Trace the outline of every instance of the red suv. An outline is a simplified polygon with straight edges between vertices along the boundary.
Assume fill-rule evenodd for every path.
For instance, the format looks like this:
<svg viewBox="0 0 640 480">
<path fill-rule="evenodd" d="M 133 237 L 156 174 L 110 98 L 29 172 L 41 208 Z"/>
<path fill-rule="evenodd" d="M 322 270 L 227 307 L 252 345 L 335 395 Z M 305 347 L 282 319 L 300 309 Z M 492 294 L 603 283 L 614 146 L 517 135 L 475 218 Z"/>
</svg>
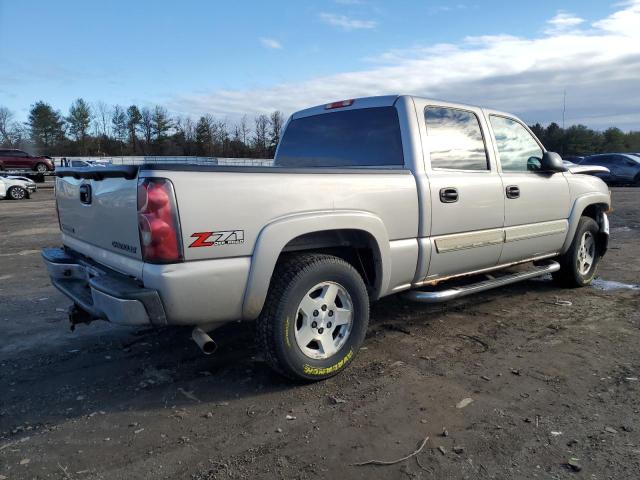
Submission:
<svg viewBox="0 0 640 480">
<path fill-rule="evenodd" d="M 44 173 L 48 171 L 53 171 L 55 168 L 53 161 L 50 157 L 42 156 L 32 156 L 23 151 L 15 149 L 0 149 L 0 170 L 23 169 L 30 169 L 40 173 Z"/>
</svg>

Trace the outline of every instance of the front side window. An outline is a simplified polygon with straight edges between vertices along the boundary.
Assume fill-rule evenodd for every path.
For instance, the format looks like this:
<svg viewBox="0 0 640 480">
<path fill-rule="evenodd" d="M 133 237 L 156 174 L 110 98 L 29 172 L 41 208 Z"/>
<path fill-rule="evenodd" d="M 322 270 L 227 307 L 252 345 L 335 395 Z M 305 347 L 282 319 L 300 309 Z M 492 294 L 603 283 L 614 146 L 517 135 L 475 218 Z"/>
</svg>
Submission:
<svg viewBox="0 0 640 480">
<path fill-rule="evenodd" d="M 453 108 L 435 107 L 426 107 L 425 112 L 425 117 L 430 155 L 431 167 L 437 169 L 473 170 L 482 171 L 489 170 L 488 160 L 481 129 L 477 116 L 472 112 Z"/>
<path fill-rule="evenodd" d="M 527 131 L 523 125 L 512 119 L 494 115 L 490 115 L 490 121 L 495 137 L 499 158 L 503 171 L 510 172 L 537 171 L 541 170 L 543 151 L 532 135 Z"/>
<path fill-rule="evenodd" d="M 394 107 L 375 107 L 359 109 L 338 111 L 294 119 L 290 122 L 285 131 L 278 149 L 274 164 L 283 167 L 363 167 L 404 166 L 404 161 L 398 114 Z"/>
</svg>

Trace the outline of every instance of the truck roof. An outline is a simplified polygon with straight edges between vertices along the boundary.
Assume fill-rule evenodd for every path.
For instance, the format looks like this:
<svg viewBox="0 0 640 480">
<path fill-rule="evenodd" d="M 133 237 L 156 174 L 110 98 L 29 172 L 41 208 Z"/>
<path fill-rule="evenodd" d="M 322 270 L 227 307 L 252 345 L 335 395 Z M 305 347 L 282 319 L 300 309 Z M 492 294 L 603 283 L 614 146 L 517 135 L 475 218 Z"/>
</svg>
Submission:
<svg viewBox="0 0 640 480">
<path fill-rule="evenodd" d="M 463 109 L 474 108 L 480 108 L 488 114 L 502 115 L 517 118 L 514 114 L 490 108 L 482 107 L 477 105 L 452 102 L 445 100 L 413 95 L 407 95 L 395 94 L 397 95 L 374 96 L 353 98 L 351 99 L 327 103 L 307 108 L 296 112 L 292 114 L 291 119 L 301 118 L 331 112 L 338 107 L 340 111 L 377 107 L 393 106 L 399 98 L 407 98 L 416 99 L 437 104 L 445 104 L 450 107 Z M 344 102 L 351 102 L 345 105 L 339 105 Z"/>
</svg>

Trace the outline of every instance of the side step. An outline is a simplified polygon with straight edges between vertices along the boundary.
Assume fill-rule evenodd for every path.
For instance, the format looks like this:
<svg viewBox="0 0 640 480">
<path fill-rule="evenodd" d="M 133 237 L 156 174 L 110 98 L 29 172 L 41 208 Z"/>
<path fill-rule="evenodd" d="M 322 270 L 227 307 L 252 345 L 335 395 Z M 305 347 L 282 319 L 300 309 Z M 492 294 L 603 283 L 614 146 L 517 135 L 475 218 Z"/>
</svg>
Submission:
<svg viewBox="0 0 640 480">
<path fill-rule="evenodd" d="M 437 303 L 451 300 L 498 287 L 541 276 L 560 270 L 560 264 L 555 261 L 546 261 L 543 265 L 535 266 L 533 270 L 515 273 L 496 278 L 492 278 L 468 285 L 436 291 L 412 290 L 404 293 L 403 297 L 413 301 L 425 303 Z"/>
</svg>

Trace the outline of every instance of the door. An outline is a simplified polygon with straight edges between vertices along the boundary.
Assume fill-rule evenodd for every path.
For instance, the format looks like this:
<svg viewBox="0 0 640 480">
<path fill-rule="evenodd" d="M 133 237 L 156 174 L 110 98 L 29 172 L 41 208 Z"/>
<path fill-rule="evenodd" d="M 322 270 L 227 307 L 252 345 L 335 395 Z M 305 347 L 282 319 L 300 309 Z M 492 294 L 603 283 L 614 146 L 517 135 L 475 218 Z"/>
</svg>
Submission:
<svg viewBox="0 0 640 480">
<path fill-rule="evenodd" d="M 486 148 L 486 125 L 481 110 L 449 104 L 434 104 L 425 102 L 422 109 L 416 104 L 424 122 L 422 131 L 426 173 L 429 181 L 430 197 L 430 221 L 431 253 L 426 280 L 431 280 L 488 268 L 495 266 L 500 256 L 503 240 L 504 201 L 501 180 L 494 163 Z"/>
<path fill-rule="evenodd" d="M 620 183 L 624 184 L 633 183 L 639 171 L 639 163 L 634 160 L 630 157 L 626 155 L 613 155 L 614 159 L 611 166 L 609 166 L 613 175 L 613 179 L 616 183 Z"/>
<path fill-rule="evenodd" d="M 6 167 L 15 168 L 25 168 L 29 167 L 28 162 L 28 155 L 24 152 L 16 150 L 8 152 L 3 158 Z"/>
<path fill-rule="evenodd" d="M 564 242 L 567 233 L 570 204 L 569 185 L 563 173 L 552 173 L 540 171 L 543 149 L 531 132 L 517 119 L 499 114 L 490 114 L 489 119 L 497 158 L 500 166 L 505 207 L 504 225 L 505 229 L 505 242 L 499 261 L 500 265 L 529 258 L 540 257 L 558 252 Z"/>
</svg>

